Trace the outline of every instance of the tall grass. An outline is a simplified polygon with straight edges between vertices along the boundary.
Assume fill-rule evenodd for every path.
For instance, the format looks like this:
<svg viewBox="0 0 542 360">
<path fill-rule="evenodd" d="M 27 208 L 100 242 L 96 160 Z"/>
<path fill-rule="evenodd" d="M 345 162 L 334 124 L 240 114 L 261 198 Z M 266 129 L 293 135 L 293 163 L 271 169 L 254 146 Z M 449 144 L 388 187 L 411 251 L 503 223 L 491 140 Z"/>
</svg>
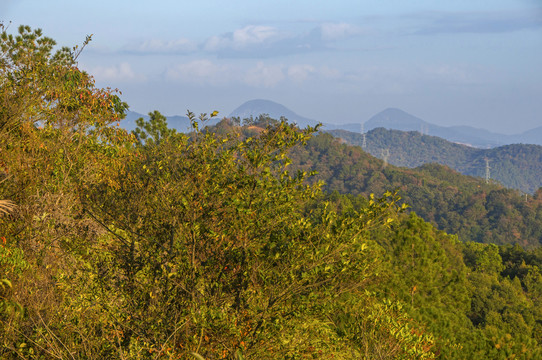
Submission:
<svg viewBox="0 0 542 360">
<path fill-rule="evenodd" d="M 0 200 L 0 216 L 4 214 L 8 214 L 13 211 L 16 205 L 12 201 L 8 200 Z"/>
</svg>

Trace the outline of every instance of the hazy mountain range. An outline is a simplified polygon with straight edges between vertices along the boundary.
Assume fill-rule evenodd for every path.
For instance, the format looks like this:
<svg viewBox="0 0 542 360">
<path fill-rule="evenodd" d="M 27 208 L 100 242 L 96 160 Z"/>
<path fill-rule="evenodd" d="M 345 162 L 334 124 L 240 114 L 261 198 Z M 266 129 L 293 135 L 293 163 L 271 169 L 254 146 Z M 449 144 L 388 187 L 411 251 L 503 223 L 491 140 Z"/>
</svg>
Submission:
<svg viewBox="0 0 542 360">
<path fill-rule="evenodd" d="M 458 143 L 480 148 L 491 148 L 504 145 L 518 143 L 542 145 L 542 126 L 516 135 L 508 135 L 491 132 L 487 130 L 468 126 L 456 126 L 446 127 L 433 124 L 416 117 L 399 109 L 392 108 L 388 108 L 369 119 L 365 124 L 365 132 L 380 127 L 391 129 L 406 131 L 417 131 L 423 134 L 437 136 L 452 142 Z"/>
<path fill-rule="evenodd" d="M 380 127 L 405 131 L 417 131 L 427 135 L 434 135 L 452 142 L 463 144 L 479 148 L 491 148 L 504 145 L 517 143 L 534 144 L 542 145 L 542 126 L 517 135 L 509 135 L 494 133 L 487 130 L 466 126 L 456 126 L 446 127 L 433 124 L 396 108 L 387 108 L 364 122 L 364 132 Z M 227 117 L 238 117 L 242 119 L 252 116 L 256 117 L 261 114 L 266 114 L 273 118 L 285 117 L 289 121 L 297 124 L 301 127 L 314 126 L 320 122 L 316 119 L 311 119 L 300 115 L 282 105 L 272 101 L 259 99 L 247 101 L 230 113 Z M 361 133 L 361 120 L 359 122 L 340 124 L 323 123 L 323 131 L 338 130 L 338 129 Z M 169 126 L 183 132 L 190 129 L 189 119 L 184 116 L 168 116 Z M 135 120 L 140 117 L 148 118 L 148 116 L 129 111 L 127 117 L 120 125 L 131 131 L 136 127 Z M 215 124 L 218 119 L 209 123 Z"/>
<path fill-rule="evenodd" d="M 542 186 L 542 145 L 542 126 L 517 135 L 506 135 L 466 126 L 457 126 L 445 127 L 436 125 L 418 118 L 399 109 L 388 108 L 367 120 L 363 125 L 363 130 L 366 134 L 364 150 L 381 159 L 385 157 L 390 164 L 411 168 L 430 163 L 437 163 L 446 165 L 466 175 L 481 177 L 488 175 L 492 181 L 497 181 L 508 187 L 517 189 L 531 194 Z M 319 121 L 301 116 L 282 105 L 268 100 L 252 100 L 246 102 L 231 112 L 227 117 L 248 118 L 266 114 L 275 119 L 285 118 L 301 127 L 315 126 Z M 362 130 L 361 123 L 333 124 L 323 123 L 323 130 L 353 145 L 363 146 Z M 169 116 L 167 125 L 182 132 L 190 131 L 190 122 L 186 116 Z M 135 129 L 137 118 L 142 117 L 148 120 L 148 116 L 130 111 L 120 125 L 129 130 Z M 221 118 L 210 120 L 209 125 L 215 125 Z"/>
</svg>

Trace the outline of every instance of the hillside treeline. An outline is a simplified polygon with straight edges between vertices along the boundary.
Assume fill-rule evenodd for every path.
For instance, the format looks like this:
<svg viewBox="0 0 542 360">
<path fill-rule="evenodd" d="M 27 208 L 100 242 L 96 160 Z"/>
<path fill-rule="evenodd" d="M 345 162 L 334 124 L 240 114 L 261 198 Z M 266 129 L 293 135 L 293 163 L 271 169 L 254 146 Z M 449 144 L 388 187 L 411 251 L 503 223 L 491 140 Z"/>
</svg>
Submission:
<svg viewBox="0 0 542 360">
<path fill-rule="evenodd" d="M 316 129 L 300 129 L 283 121 L 245 127 L 229 126 L 213 131 L 203 128 L 209 116 L 189 114 L 193 132 L 184 135 L 168 128 L 164 117 L 156 110 L 130 134 L 116 126 L 128 108 L 113 90 L 96 88 L 91 76 L 77 69 L 78 48 L 63 48 L 53 53 L 55 42 L 24 26 L 16 36 L 2 32 L 0 44 L 0 355 L 2 359 L 353 359 L 418 359 L 511 358 L 538 359 L 542 356 L 542 284 L 540 247 L 529 251 L 517 246 L 461 242 L 412 213 L 407 214 L 396 192 L 383 189 L 375 195 L 331 192 L 308 171 L 293 168 L 300 151 L 311 151 L 311 143 L 325 138 L 313 135 Z"/>
<path fill-rule="evenodd" d="M 367 196 L 371 193 L 379 194 L 389 189 L 397 189 L 405 202 L 420 216 L 433 224 L 439 229 L 458 236 L 460 240 L 499 244 L 519 244 L 524 247 L 539 247 L 542 240 L 542 190 L 537 191 L 534 195 L 526 195 L 495 183 L 486 184 L 483 179 L 462 175 L 446 166 L 435 164 L 427 164 L 415 169 L 397 168 L 371 156 L 358 147 L 345 144 L 329 134 L 323 133 L 313 137 L 304 148 L 299 148 L 292 153 L 292 160 L 295 166 L 306 171 L 317 171 L 316 179 L 325 181 L 325 191 L 336 191 L 343 194 L 359 194 Z"/>
<path fill-rule="evenodd" d="M 466 175 L 485 178 L 488 164 L 490 179 L 510 188 L 518 189 L 525 193 L 534 194 L 542 185 L 542 146 L 529 144 L 514 144 L 488 149 L 481 149 L 451 142 L 435 136 L 422 135 L 418 132 L 407 132 L 380 128 L 367 132 L 366 137 L 366 147 L 365 151 L 379 158 L 383 158 L 383 154 L 387 154 L 389 163 L 398 166 L 414 168 L 425 164 L 434 163 L 446 165 Z M 347 141 L 350 145 L 362 146 L 362 138 L 361 134 L 340 130 L 331 130 L 328 132 Z"/>
</svg>

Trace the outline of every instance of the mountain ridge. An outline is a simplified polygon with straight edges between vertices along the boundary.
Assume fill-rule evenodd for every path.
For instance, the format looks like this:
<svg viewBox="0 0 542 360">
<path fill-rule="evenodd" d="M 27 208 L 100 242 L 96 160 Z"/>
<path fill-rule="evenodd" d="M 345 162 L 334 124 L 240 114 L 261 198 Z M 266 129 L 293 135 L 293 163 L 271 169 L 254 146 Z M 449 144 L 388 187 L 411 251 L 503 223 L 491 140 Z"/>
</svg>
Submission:
<svg viewBox="0 0 542 360">
<path fill-rule="evenodd" d="M 378 158 L 383 158 L 383 151 L 387 152 L 387 160 L 391 165 L 414 168 L 431 163 L 437 163 L 445 165 L 465 175 L 480 177 L 486 177 L 486 166 L 489 165 L 489 177 L 508 187 L 520 190 L 526 193 L 533 193 L 542 187 L 542 146 L 534 144 L 509 144 L 487 149 L 476 148 L 452 142 L 436 136 L 424 135 L 419 132 L 377 128 L 371 130 L 365 134 L 365 151 Z M 349 144 L 359 146 L 363 145 L 362 134 L 349 132 L 342 130 L 329 130 L 330 134 L 343 140 Z"/>
<path fill-rule="evenodd" d="M 238 117 L 242 119 L 266 114 L 273 118 L 279 119 L 284 116 L 289 122 L 296 123 L 299 127 L 314 126 L 322 122 L 322 130 L 326 131 L 337 130 L 344 130 L 352 132 L 360 132 L 363 123 L 364 132 L 380 127 L 405 131 L 417 131 L 426 135 L 437 136 L 449 141 L 474 147 L 487 149 L 517 143 L 542 145 L 542 126 L 518 134 L 508 135 L 492 132 L 485 129 L 462 125 L 458 125 L 446 127 L 431 123 L 397 108 L 390 107 L 374 115 L 365 122 L 335 124 L 323 122 L 300 115 L 283 105 L 270 100 L 260 99 L 254 99 L 245 102 L 233 110 L 227 117 Z M 190 131 L 190 121 L 184 116 L 168 116 L 169 126 L 181 132 Z M 148 120 L 148 116 L 129 111 L 126 119 L 121 122 L 121 126 L 130 131 L 136 128 L 135 121 L 139 116 Z M 208 123 L 213 126 L 218 120 L 213 120 Z"/>
</svg>

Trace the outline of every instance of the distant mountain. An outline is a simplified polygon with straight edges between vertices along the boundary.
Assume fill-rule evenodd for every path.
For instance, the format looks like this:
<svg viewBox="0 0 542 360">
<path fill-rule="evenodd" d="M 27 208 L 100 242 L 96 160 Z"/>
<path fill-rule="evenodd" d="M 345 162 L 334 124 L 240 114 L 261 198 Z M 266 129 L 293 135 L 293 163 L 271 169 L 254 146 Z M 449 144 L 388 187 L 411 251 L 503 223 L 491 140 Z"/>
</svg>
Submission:
<svg viewBox="0 0 542 360">
<path fill-rule="evenodd" d="M 396 108 L 388 108 L 370 118 L 365 124 L 365 132 L 379 127 L 408 131 L 425 131 L 426 127 L 431 127 L 435 126 L 423 120 Z"/>
<path fill-rule="evenodd" d="M 527 131 L 518 135 L 511 136 L 513 140 L 514 139 L 513 143 L 518 143 L 535 144 L 542 145 L 542 126 Z"/>
<path fill-rule="evenodd" d="M 481 148 L 489 148 L 506 144 L 508 140 L 506 135 L 496 134 L 483 129 L 480 129 L 467 126 L 459 126 L 445 127 L 432 124 L 396 108 L 389 108 L 372 117 L 365 123 L 365 131 L 380 127 L 405 131 L 417 131 L 427 135 L 434 135 L 450 141 Z"/>
<path fill-rule="evenodd" d="M 430 123 L 396 108 L 388 108 L 377 114 L 364 123 L 364 130 L 368 131 L 380 127 L 405 131 L 416 131 L 426 134 L 437 136 L 452 142 L 463 144 L 479 148 L 492 148 L 508 144 L 519 143 L 542 145 L 542 126 L 516 135 L 506 135 L 494 133 L 486 130 L 467 126 L 460 126 L 444 127 Z M 300 115 L 280 104 L 269 100 L 255 99 L 244 103 L 230 113 L 228 117 L 238 117 L 242 119 L 251 117 L 257 117 L 262 114 L 267 114 L 272 118 L 279 119 L 284 116 L 290 123 L 295 123 L 301 127 L 314 126 L 320 122 Z M 190 129 L 190 123 L 187 117 L 181 116 L 168 116 L 168 125 L 183 133 Z M 334 124 L 322 122 L 322 130 L 327 131 L 340 129 L 355 132 L 361 132 L 361 123 Z M 121 122 L 121 126 L 131 131 L 136 127 L 135 120 L 140 117 L 148 119 L 148 116 L 129 111 L 126 119 Z M 219 119 L 215 119 L 208 124 L 213 126 Z"/>
<path fill-rule="evenodd" d="M 430 163 L 437 163 L 445 165 L 466 175 L 481 177 L 486 177 L 486 159 L 488 159 L 490 178 L 508 187 L 518 189 L 524 192 L 533 193 L 542 186 L 542 146 L 536 145 L 518 144 L 501 146 L 490 149 L 479 149 L 451 142 L 435 136 L 423 135 L 419 132 L 411 131 L 389 130 L 382 128 L 376 128 L 366 134 L 366 151 L 378 158 L 383 158 L 386 154 L 389 163 L 394 165 L 413 168 Z M 332 130 L 328 132 L 344 140 L 349 144 L 361 146 L 363 141 L 361 134 L 339 130 Z"/>
<path fill-rule="evenodd" d="M 252 117 L 256 117 L 262 114 L 266 114 L 275 119 L 279 119 L 283 117 L 287 118 L 290 123 L 295 123 L 301 127 L 314 126 L 318 124 L 318 121 L 301 116 L 280 104 L 272 101 L 259 99 L 256 99 L 245 102 L 230 113 L 228 117 L 238 117 L 241 119 Z"/>
<path fill-rule="evenodd" d="M 526 143 L 542 145 L 542 127 L 534 129 L 518 135 L 507 135 L 495 133 L 482 129 L 466 126 L 457 126 L 445 127 L 430 123 L 396 108 L 388 108 L 370 118 L 364 125 L 365 132 L 380 127 L 405 131 L 415 131 L 440 137 L 449 141 L 479 148 L 491 148 L 514 143 Z M 261 114 L 267 114 L 272 118 L 278 119 L 282 116 L 302 127 L 309 125 L 313 126 L 317 124 L 317 120 L 304 117 L 296 113 L 282 105 L 268 100 L 257 99 L 246 102 L 233 111 L 229 116 L 242 118 L 255 117 Z M 323 123 L 323 131 L 338 130 L 345 130 L 353 132 L 360 132 L 362 123 L 335 124 Z"/>
<path fill-rule="evenodd" d="M 229 115 L 229 117 L 238 117 L 241 119 L 252 117 L 256 117 L 262 114 L 266 114 L 275 119 L 279 119 L 284 116 L 290 123 L 296 123 L 299 127 L 313 126 L 318 125 L 319 121 L 301 116 L 281 104 L 269 100 L 255 99 L 246 102 L 234 110 Z M 343 124 L 339 125 L 326 123 L 322 123 L 324 130 L 341 129 L 352 131 L 360 131 L 360 124 Z"/>
</svg>

